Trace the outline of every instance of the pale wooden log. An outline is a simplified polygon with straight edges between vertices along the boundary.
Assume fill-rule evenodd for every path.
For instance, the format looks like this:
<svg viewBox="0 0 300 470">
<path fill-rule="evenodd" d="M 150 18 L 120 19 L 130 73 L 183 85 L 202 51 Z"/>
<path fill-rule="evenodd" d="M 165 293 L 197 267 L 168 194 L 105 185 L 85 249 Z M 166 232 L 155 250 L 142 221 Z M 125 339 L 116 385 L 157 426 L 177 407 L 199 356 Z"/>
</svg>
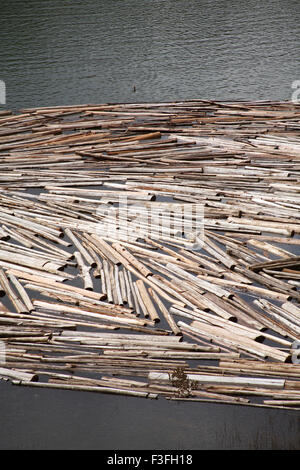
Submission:
<svg viewBox="0 0 300 470">
<path fill-rule="evenodd" d="M 27 308 L 26 307 L 19 298 L 11 287 L 7 278 L 3 270 L 0 267 L 0 285 L 2 286 L 3 290 L 7 295 L 16 309 L 18 313 L 24 313 L 28 312 Z"/>
<path fill-rule="evenodd" d="M 237 267 L 235 267 L 235 270 L 242 274 L 246 276 L 250 279 L 264 285 L 269 288 L 281 291 L 288 292 L 289 295 L 293 295 L 291 288 L 284 283 L 281 282 L 275 279 L 270 276 L 266 276 L 264 273 L 258 274 L 248 269 Z"/>
<path fill-rule="evenodd" d="M 241 353 L 246 353 L 247 355 L 256 359 L 259 357 L 259 360 L 263 360 L 259 356 L 252 354 L 248 351 L 246 352 L 242 349 L 240 349 L 236 346 L 225 341 L 219 338 L 214 338 L 210 336 L 205 336 L 205 334 L 201 334 L 195 330 L 190 326 L 182 322 L 178 322 L 178 325 L 184 334 L 185 335 L 198 343 L 199 342 L 202 344 L 212 344 L 220 348 L 220 350 L 225 351 L 230 353 L 234 352 Z"/>
<path fill-rule="evenodd" d="M 11 313 L 4 315 L 3 311 L 0 311 L 0 324 L 2 323 L 6 325 L 9 324 L 20 326 L 35 326 L 59 328 L 76 328 L 76 321 L 73 322 L 62 320 L 59 322 L 56 320 L 51 321 L 51 318 L 47 320 L 31 315 L 30 320 L 28 320 L 28 315 L 17 314 Z"/>
<path fill-rule="evenodd" d="M 284 387 L 285 381 L 281 379 L 264 379 L 254 378 L 232 377 L 205 375 L 196 374 L 192 373 L 187 374 L 188 379 L 196 381 L 203 384 L 218 384 L 229 385 L 248 386 L 265 387 L 277 389 L 283 389 Z M 165 373 L 155 372 L 149 372 L 149 380 L 170 381 L 169 374 Z"/>
<path fill-rule="evenodd" d="M 44 237 L 54 241 L 60 244 L 67 245 L 66 243 L 57 236 L 58 231 L 51 228 L 45 227 L 44 225 L 38 224 L 35 222 L 29 221 L 23 218 L 12 216 L 9 214 L 1 212 L 1 218 L 7 222 L 17 226 L 24 227 L 39 234 Z"/>
<path fill-rule="evenodd" d="M 291 299 L 290 295 L 268 289 L 263 288 L 252 285 L 240 284 L 236 283 L 236 290 L 243 292 L 247 292 L 255 294 L 258 296 L 261 296 L 281 301 L 287 301 Z"/>
<path fill-rule="evenodd" d="M 103 293 L 107 295 L 107 286 L 105 276 L 104 270 L 102 267 L 100 271 L 101 285 L 101 289 Z"/>
<path fill-rule="evenodd" d="M 202 289 L 206 290 L 215 294 L 220 297 L 228 297 L 232 296 L 232 294 L 224 289 L 219 288 L 221 287 L 216 286 L 209 282 L 202 280 L 197 277 L 192 275 L 179 267 L 172 264 L 173 263 L 169 263 L 165 266 L 169 269 L 179 275 L 179 276 L 189 280 L 194 283 Z"/>
<path fill-rule="evenodd" d="M 51 311 L 55 311 L 68 313 L 72 313 L 84 316 L 101 319 L 109 321 L 127 324 L 140 325 L 150 324 L 153 325 L 154 323 L 146 320 L 138 319 L 134 316 L 127 313 L 126 314 L 116 313 L 106 311 L 100 307 L 92 311 L 92 309 L 86 310 L 82 308 L 77 307 L 73 307 L 66 305 L 58 304 L 35 300 L 33 303 L 35 307 L 43 308 Z"/>
<path fill-rule="evenodd" d="M 93 233 L 94 234 L 90 235 L 85 234 L 85 236 L 93 242 L 93 244 L 100 248 L 100 249 L 105 255 L 108 260 L 114 264 L 118 264 L 117 265 L 121 264 L 120 260 L 116 257 L 115 249 L 114 251 L 111 246 L 107 243 L 99 236 Z"/>
<path fill-rule="evenodd" d="M 283 406 L 287 407 L 294 406 L 292 407 L 298 406 L 299 408 L 300 404 L 300 399 L 296 400 L 288 399 L 290 400 L 264 400 L 264 404 L 268 405 Z"/>
<path fill-rule="evenodd" d="M 140 280 L 140 279 L 136 281 L 136 285 L 137 285 L 139 290 L 145 306 L 148 313 L 148 316 L 150 316 L 151 320 L 155 322 L 159 322 L 160 318 L 154 306 L 147 290 L 142 280 Z"/>
<path fill-rule="evenodd" d="M 126 395 L 138 397 L 150 398 L 154 399 L 157 398 L 157 394 L 146 392 L 136 391 L 125 389 L 121 389 L 108 387 L 90 386 L 77 385 L 73 385 L 54 383 L 46 383 L 30 382 L 26 382 L 22 380 L 13 381 L 14 386 L 15 385 L 30 386 L 42 388 L 61 389 L 65 390 L 82 391 L 87 391 L 91 392 L 104 393 Z"/>
<path fill-rule="evenodd" d="M 187 305 L 192 308 L 197 308 L 204 309 L 208 308 L 207 305 L 202 302 L 202 296 L 203 292 L 198 288 L 194 288 L 193 284 L 186 281 L 182 281 L 173 277 L 172 277 L 170 282 L 168 282 L 168 287 L 171 283 L 180 293 L 180 295 L 177 295 L 178 299 L 182 300 L 181 304 L 177 302 L 176 303 L 179 307 Z M 174 300 L 172 303 L 175 304 Z"/>
<path fill-rule="evenodd" d="M 16 252 L 13 257 L 9 251 L 0 250 L 0 260 L 7 263 L 13 265 L 13 264 L 22 266 L 29 268 L 33 267 L 35 269 L 48 272 L 53 274 L 57 274 L 58 269 L 61 269 L 61 265 L 57 264 L 54 262 L 48 261 L 48 262 L 41 258 L 26 256 L 28 255 L 22 255 Z"/>
<path fill-rule="evenodd" d="M 125 269 L 122 271 L 123 273 L 125 285 L 125 297 L 127 301 L 129 308 L 134 308 L 134 302 L 133 295 L 130 282 L 129 275 L 130 273 Z"/>
<path fill-rule="evenodd" d="M 284 258 L 280 260 L 271 261 L 264 263 L 259 263 L 249 266 L 249 270 L 250 269 L 254 271 L 260 270 L 266 268 L 279 268 L 290 267 L 298 265 L 300 262 L 300 257 L 294 256 L 295 257 L 288 258 Z"/>
<path fill-rule="evenodd" d="M 7 240 L 9 237 L 15 240 L 20 243 L 29 248 L 32 248 L 33 246 L 32 242 L 29 241 L 24 237 L 17 233 L 17 232 L 10 229 L 5 225 L 1 225 L 4 230 L 0 229 L 0 233 L 1 239 Z M 2 237 L 1 235 L 2 232 Z"/>
<path fill-rule="evenodd" d="M 242 227 L 246 229 L 253 229 L 253 227 L 263 232 L 268 232 L 280 234 L 290 236 L 292 235 L 293 231 L 292 229 L 282 227 L 280 224 L 274 224 L 267 222 L 260 221 L 258 222 L 253 219 L 247 219 L 231 217 L 228 217 L 228 221 L 233 224 L 234 227 L 236 223 L 236 226 L 240 228 Z"/>
<path fill-rule="evenodd" d="M 117 265 L 114 265 L 114 277 L 116 289 L 116 291 L 118 302 L 116 302 L 120 305 L 123 305 L 123 299 L 121 291 L 120 280 L 119 276 L 120 274 Z"/>
<path fill-rule="evenodd" d="M 284 268 L 284 270 L 282 271 L 278 271 L 270 269 L 264 269 L 263 271 L 264 275 L 265 273 L 272 276 L 273 278 L 280 279 L 287 279 L 287 284 L 291 284 L 297 285 L 297 281 L 300 280 L 300 274 L 298 274 L 296 270 L 295 270 Z"/>
<path fill-rule="evenodd" d="M 285 362 L 290 356 L 288 353 L 282 352 L 275 348 L 265 345 L 263 345 L 236 333 L 230 333 L 218 327 L 213 327 L 207 324 L 201 323 L 194 321 L 190 326 L 185 324 L 182 322 L 178 322 L 178 326 L 184 326 L 184 328 L 189 329 L 193 332 L 216 339 L 220 338 L 221 341 L 225 342 L 230 345 L 234 345 L 246 350 L 259 356 L 264 358 L 268 356 L 273 358 L 278 361 Z"/>
<path fill-rule="evenodd" d="M 255 319 L 256 324 L 255 324 L 257 329 L 262 330 L 264 327 L 269 325 L 269 323 L 266 323 L 266 318 L 265 316 L 261 317 L 261 312 L 255 309 L 255 307 L 247 302 L 241 297 L 235 293 L 233 298 L 229 301 L 234 304 L 249 316 L 250 316 L 254 319 Z M 277 333 L 285 335 L 284 331 L 281 330 Z"/>
<path fill-rule="evenodd" d="M 76 247 L 79 252 L 80 252 L 82 256 L 91 267 L 95 267 L 95 262 L 94 260 L 87 251 L 82 245 L 70 229 L 66 228 L 65 231 L 66 234 L 70 239 Z"/>
<path fill-rule="evenodd" d="M 300 320 L 299 316 L 295 315 L 292 313 L 284 309 L 265 300 L 260 299 L 264 305 L 265 306 L 269 307 L 270 310 L 276 313 L 299 327 L 300 325 Z"/>
<path fill-rule="evenodd" d="M 204 242 L 205 240 L 204 248 L 206 251 L 216 258 L 223 264 L 230 269 L 234 266 L 235 266 L 236 262 L 223 251 L 214 243 L 207 237 L 205 237 Z"/>
<path fill-rule="evenodd" d="M 132 276 L 130 271 L 127 271 L 128 278 L 130 290 L 131 294 L 132 294 L 134 307 L 136 312 L 138 316 L 142 313 L 140 308 L 138 298 L 136 292 L 136 287 L 132 279 Z"/>
<path fill-rule="evenodd" d="M 172 351 L 159 351 L 147 350 L 144 348 L 139 350 L 128 350 L 124 351 L 114 350 L 104 350 L 103 354 L 107 357 L 121 358 L 126 357 L 130 358 L 144 356 L 151 359 L 165 358 L 174 359 L 179 359 L 194 360 L 201 359 L 212 360 L 238 358 L 240 354 L 232 353 L 225 353 L 203 352 L 196 352 Z"/>
<path fill-rule="evenodd" d="M 194 320 L 199 321 L 213 325 L 219 326 L 228 330 L 245 336 L 255 340 L 262 339 L 264 338 L 264 334 L 259 331 L 247 327 L 243 325 L 238 324 L 216 316 L 203 311 L 197 310 L 190 312 L 185 309 L 184 310 L 176 309 L 172 306 L 171 311 L 178 315 L 185 316 Z M 285 342 L 285 345 L 289 346 L 290 344 L 289 342 Z M 273 338 L 276 339 L 276 337 Z"/>
<path fill-rule="evenodd" d="M 20 343 L 29 343 L 27 342 L 34 343 L 39 343 L 37 344 L 44 343 L 48 343 L 52 334 L 51 333 L 47 333 L 42 336 L 35 336 L 27 337 L 22 336 L 14 337 L 13 340 L 15 344 L 15 342 Z"/>
<path fill-rule="evenodd" d="M 109 265 L 107 261 L 108 260 L 103 260 L 103 265 L 104 277 L 106 286 L 106 290 L 107 298 L 108 302 L 113 303 L 113 299 L 111 281 L 109 269 Z"/>
<path fill-rule="evenodd" d="M 129 263 L 146 277 L 150 275 L 151 277 L 152 273 L 153 272 L 148 269 L 139 261 L 127 250 L 119 244 L 115 243 L 113 243 L 113 247 L 117 252 L 121 254 L 123 258 L 125 258 L 128 262 Z"/>
<path fill-rule="evenodd" d="M 82 277 L 84 282 L 84 288 L 87 290 L 93 290 L 93 282 L 89 272 L 90 271 L 90 267 L 86 265 L 85 264 L 82 257 L 81 253 L 76 251 L 74 254 Z"/>
<path fill-rule="evenodd" d="M 203 398 L 185 398 L 177 397 L 171 396 L 173 397 L 166 397 L 168 400 L 175 401 L 193 402 L 212 403 L 231 404 L 233 403 L 231 399 L 226 400 L 222 398 L 221 399 Z M 241 406 L 246 406 L 264 408 L 286 409 L 286 407 L 280 406 L 252 403 L 239 402 L 238 404 Z M 295 410 L 299 410 L 300 408 L 294 408 Z"/>
<path fill-rule="evenodd" d="M 133 283 L 136 299 L 137 301 L 138 311 L 143 313 L 144 317 L 147 318 L 149 317 L 149 313 L 144 302 L 143 297 L 141 294 L 140 288 L 139 287 L 137 283 L 137 281 L 133 282 Z"/>
<path fill-rule="evenodd" d="M 54 245 L 47 242 L 46 241 L 36 237 L 34 233 L 24 229 L 19 228 L 15 230 L 19 236 L 19 234 L 24 238 L 28 239 L 32 246 L 36 246 L 37 248 L 42 249 L 47 252 L 52 254 L 54 253 L 59 256 L 63 259 L 72 259 L 73 255 Z"/>
<path fill-rule="evenodd" d="M 176 303 L 178 305 L 185 306 L 188 300 L 184 296 L 184 290 L 181 286 L 180 292 L 175 283 L 170 283 L 166 279 L 161 277 L 162 276 L 154 275 L 151 278 L 151 282 L 150 286 L 154 288 L 153 284 L 157 287 L 159 287 L 159 290 L 155 289 L 158 294 L 162 296 L 166 300 L 172 303 Z M 171 284 L 173 288 L 170 287 Z"/>
<path fill-rule="evenodd" d="M 281 305 L 281 306 L 283 309 L 289 312 L 295 316 L 300 319 L 300 308 L 290 302 L 286 302 Z"/>
<path fill-rule="evenodd" d="M 189 311 L 185 309 L 181 309 L 173 307 L 170 308 L 170 313 L 175 315 L 193 320 L 197 320 L 201 318 L 200 317 L 199 312 Z"/>
<path fill-rule="evenodd" d="M 33 253 L 33 250 L 26 247 L 20 247 L 16 245 L 6 242 L 1 241 L 0 244 L 0 248 L 4 251 L 11 253 L 19 254 L 19 255 L 27 257 L 28 256 L 32 256 L 33 260 L 36 258 L 39 259 L 43 259 L 45 264 L 48 262 L 51 263 L 52 267 L 60 270 L 64 268 L 67 264 L 74 265 L 71 261 L 63 260 L 59 257 L 46 253 L 36 250 Z"/>
<path fill-rule="evenodd" d="M 234 315 L 229 311 L 225 310 L 223 306 L 222 307 L 218 305 L 215 301 L 205 295 L 201 295 L 201 302 L 204 306 L 208 308 L 221 317 L 226 319 L 228 320 L 232 320 L 236 319 L 235 314 Z"/>
<path fill-rule="evenodd" d="M 244 360 L 239 359 L 238 361 L 230 361 L 222 360 L 219 364 L 221 369 L 236 369 L 239 373 L 243 372 L 247 374 L 251 374 L 251 372 L 255 372 L 256 375 L 260 372 L 265 375 L 276 375 L 288 377 L 296 377 L 299 372 L 299 366 L 293 365 L 295 364 L 261 362 L 251 361 L 243 359 Z"/>
<path fill-rule="evenodd" d="M 101 278 L 101 270 L 99 266 L 96 266 L 93 271 L 93 276 L 97 279 Z"/>
<path fill-rule="evenodd" d="M 92 299 L 82 295 L 82 294 L 72 291 L 65 291 L 48 286 L 31 283 L 26 283 L 25 286 L 26 289 L 37 291 L 47 296 L 51 296 L 51 294 L 56 294 L 57 298 L 64 299 L 69 299 L 64 301 L 68 302 L 76 304 L 76 305 L 81 303 L 87 305 L 92 306 L 96 306 L 98 305 L 103 307 L 103 302 Z"/>
<path fill-rule="evenodd" d="M 180 301 L 178 301 L 174 298 L 170 297 L 163 289 L 159 287 L 159 283 L 158 282 L 154 280 L 154 276 L 150 276 L 146 277 L 134 268 L 128 263 L 127 262 L 125 258 L 121 257 L 120 259 L 122 259 L 122 263 L 126 269 L 140 279 L 142 279 L 144 283 L 149 285 L 151 287 L 160 295 L 168 301 L 179 305 L 184 305 L 184 302 Z"/>
<path fill-rule="evenodd" d="M 285 329 L 289 336 L 297 340 L 300 335 L 300 328 L 299 324 L 294 323 L 281 314 L 276 312 L 276 308 L 272 308 L 272 304 L 271 304 L 263 299 L 258 300 L 258 299 L 254 301 L 254 303 L 259 306 L 263 309 L 265 309 L 269 316 L 272 318 L 281 325 L 283 329 Z"/>
<path fill-rule="evenodd" d="M 149 290 L 151 295 L 158 306 L 158 307 L 168 323 L 170 327 L 175 335 L 181 335 L 181 332 L 173 318 L 164 304 L 156 293 L 150 288 Z"/>
<path fill-rule="evenodd" d="M 116 329 L 119 327 L 115 325 L 100 324 L 95 322 L 75 319 L 72 315 L 65 315 L 65 319 L 61 319 L 61 316 L 53 314 L 44 314 L 41 312 L 34 312 L 34 316 L 32 312 L 31 317 L 35 322 L 35 320 L 45 325 L 49 322 L 51 327 L 55 327 L 59 328 L 61 324 L 66 328 L 74 328 L 78 326 L 99 329 Z M 19 314 L 11 313 L 7 314 L 7 312 L 5 317 L 7 322 L 7 315 L 11 318 L 18 318 L 22 319 L 21 322 L 29 317 Z"/>
<path fill-rule="evenodd" d="M 293 256 L 292 253 L 272 245 L 271 244 L 264 241 L 259 240 L 255 239 L 248 239 L 247 243 L 256 247 L 262 250 L 268 251 L 269 252 L 278 256 L 285 257 Z"/>
<path fill-rule="evenodd" d="M 123 270 L 119 271 L 119 278 L 120 288 L 121 292 L 122 304 L 126 304 L 128 303 L 127 292 L 126 287 L 125 274 Z"/>
<path fill-rule="evenodd" d="M 149 243 L 155 247 L 160 249 L 164 251 L 179 261 L 181 261 L 191 266 L 191 268 L 193 267 L 198 268 L 199 264 L 193 261 L 189 258 L 183 255 L 184 251 L 184 250 L 181 249 L 180 256 L 176 251 L 166 247 L 163 245 L 154 241 L 149 238 L 145 238 L 145 242 Z"/>
<path fill-rule="evenodd" d="M 244 337 L 238 333 L 234 333 L 232 330 L 231 337 L 224 330 L 222 334 L 220 331 L 216 332 L 218 337 L 219 332 L 224 338 L 230 342 L 232 337 L 233 342 L 240 342 L 240 346 L 250 351 L 250 353 L 252 349 L 255 353 L 256 350 L 259 355 L 261 353 L 274 358 L 275 359 L 284 362 L 289 358 L 289 354 L 278 350 L 275 348 L 264 345 L 250 339 Z M 196 328 L 203 329 L 208 332 L 211 331 L 214 335 L 213 329 L 206 325 L 203 325 L 195 321 L 191 324 Z"/>
<path fill-rule="evenodd" d="M 122 340 L 127 340 L 139 342 L 140 341 L 148 341 L 150 345 L 157 342 L 161 343 L 163 342 L 167 344 L 172 344 L 174 348 L 175 346 L 179 348 L 183 347 L 184 345 L 193 346 L 189 344 L 182 342 L 182 338 L 175 336 L 166 334 L 162 335 L 163 334 L 158 334 L 154 336 L 148 333 L 146 334 L 132 334 L 129 336 L 123 333 L 108 333 L 88 332 L 84 332 L 67 332 L 66 335 L 69 336 L 75 336 L 81 334 L 84 336 L 90 336 L 101 337 L 106 339 L 117 340 L 115 341 Z M 65 335 L 63 331 L 62 336 Z"/>
<path fill-rule="evenodd" d="M 34 275 L 29 274 L 15 269 L 10 269 L 6 272 L 9 274 L 12 274 L 22 279 L 44 286 L 52 287 L 63 291 L 72 293 L 73 292 L 82 295 L 82 296 L 96 300 L 101 300 L 105 298 L 105 295 L 83 289 L 73 286 L 64 284 L 60 282 L 51 279 L 47 279 Z"/>
</svg>

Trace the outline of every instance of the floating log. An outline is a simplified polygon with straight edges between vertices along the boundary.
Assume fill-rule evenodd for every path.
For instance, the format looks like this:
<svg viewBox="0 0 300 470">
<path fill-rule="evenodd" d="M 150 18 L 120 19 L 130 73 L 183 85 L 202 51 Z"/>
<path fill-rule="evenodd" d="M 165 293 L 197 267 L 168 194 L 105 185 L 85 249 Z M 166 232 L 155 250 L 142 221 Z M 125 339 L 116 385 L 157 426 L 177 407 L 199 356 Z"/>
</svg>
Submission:
<svg viewBox="0 0 300 470">
<path fill-rule="evenodd" d="M 5 296 L 0 308 L 0 336 L 6 350 L 4 369 L 12 373 L 2 377 L 23 385 L 27 379 L 13 374 L 25 373 L 43 380 L 38 386 L 119 393 L 161 396 L 171 399 L 201 400 L 290 409 L 299 407 L 299 367 L 294 361 L 300 336 L 300 262 L 298 254 L 300 223 L 299 173 L 300 169 L 299 108 L 296 104 L 272 101 L 248 102 L 224 102 L 193 100 L 184 102 L 78 105 L 28 109 L 17 115 L 1 112 L 0 121 L 0 295 Z M 149 374 L 167 374 L 165 383 L 149 380 Z M 183 379 L 181 386 L 175 386 L 169 378 L 177 375 Z M 215 365 L 204 365 L 206 360 L 216 360 Z M 188 364 L 189 360 L 198 361 L 194 368 Z M 92 374 L 106 374 L 96 380 Z M 252 403 L 252 397 L 257 397 L 261 403 Z"/>
<path fill-rule="evenodd" d="M 28 383 L 32 381 L 37 380 L 37 375 L 28 373 L 17 370 L 9 369 L 1 367 L 0 368 L 0 374 L 1 378 L 7 378 L 21 381 L 25 383 Z"/>
</svg>

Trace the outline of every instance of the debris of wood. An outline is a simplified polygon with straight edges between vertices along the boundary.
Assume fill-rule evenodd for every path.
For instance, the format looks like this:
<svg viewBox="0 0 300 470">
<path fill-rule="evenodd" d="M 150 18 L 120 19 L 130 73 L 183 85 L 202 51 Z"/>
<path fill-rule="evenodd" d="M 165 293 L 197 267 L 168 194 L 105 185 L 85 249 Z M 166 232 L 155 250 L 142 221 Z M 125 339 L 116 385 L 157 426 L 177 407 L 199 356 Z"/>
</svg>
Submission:
<svg viewBox="0 0 300 470">
<path fill-rule="evenodd" d="M 176 399 L 291 409 L 300 409 L 300 184 L 300 105 L 288 102 L 223 102 L 193 100 L 182 102 L 83 105 L 27 109 L 16 115 L 1 111 L 0 128 L 0 293 L 4 301 L 0 305 L 0 377 L 17 385 L 130 395 L 136 397 Z"/>
</svg>

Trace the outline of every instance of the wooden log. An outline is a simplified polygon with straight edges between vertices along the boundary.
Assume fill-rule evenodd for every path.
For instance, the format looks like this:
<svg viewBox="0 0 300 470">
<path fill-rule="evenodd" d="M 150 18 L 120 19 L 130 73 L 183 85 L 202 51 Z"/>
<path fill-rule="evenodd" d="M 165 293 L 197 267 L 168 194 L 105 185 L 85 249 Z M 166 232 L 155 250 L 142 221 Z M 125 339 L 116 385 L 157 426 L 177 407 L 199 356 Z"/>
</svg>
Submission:
<svg viewBox="0 0 300 470">
<path fill-rule="evenodd" d="M 203 375 L 191 373 L 188 373 L 187 376 L 188 379 L 198 382 L 202 384 L 216 384 L 244 386 L 249 386 L 264 387 L 278 389 L 283 389 L 285 381 L 281 379 L 265 379 L 255 378 L 233 377 L 229 377 L 213 375 Z M 153 372 L 149 372 L 149 380 L 167 381 L 171 380 L 169 374 L 165 373 Z"/>
<path fill-rule="evenodd" d="M 43 388 L 60 389 L 65 390 L 82 391 L 102 393 L 116 394 L 132 396 L 139 397 L 150 398 L 154 399 L 157 398 L 157 394 L 146 392 L 137 391 L 107 387 L 90 386 L 76 385 L 72 384 L 72 385 L 56 383 L 50 383 L 26 382 L 22 380 L 17 380 L 12 382 L 15 385 L 29 386 Z"/>
<path fill-rule="evenodd" d="M 201 384 L 201 390 L 192 390 L 189 399 L 295 409 L 299 396 L 298 365 L 284 362 L 290 360 L 292 343 L 299 335 L 299 262 L 297 254 L 298 238 L 291 235 L 300 231 L 300 197 L 298 188 L 300 147 L 297 142 L 299 110 L 295 104 L 268 101 L 239 103 L 191 100 L 186 102 L 111 104 L 35 108 L 18 116 L 2 116 L 0 124 L 0 193 L 1 225 L 0 230 L 3 278 L 2 294 L 9 289 L 31 314 L 9 312 L 0 306 L 0 335 L 7 349 L 7 369 L 48 375 L 50 385 L 58 386 L 104 387 L 158 394 L 174 399 L 174 386 L 146 381 L 149 372 L 172 374 L 177 366 L 190 375 L 236 379 L 236 384 Z M 174 212 L 177 203 L 178 209 L 187 203 L 189 208 L 204 207 L 204 246 L 200 252 L 181 232 L 179 209 L 174 214 L 170 228 L 162 227 L 167 213 Z M 74 287 L 75 275 L 60 270 L 76 267 L 72 257 L 77 250 L 82 272 L 94 266 L 93 277 L 101 280 L 90 287 L 104 294 Z M 144 218 L 139 235 L 136 231 L 136 214 L 116 209 L 119 227 L 116 234 L 114 213 L 105 214 L 109 201 L 114 205 L 125 195 L 131 204 L 138 203 L 140 213 Z M 153 320 L 136 316 L 149 316 L 149 298 L 172 331 L 157 328 Z M 284 380 L 284 388 L 278 389 L 242 382 L 258 378 L 262 380 Z M 219 359 L 219 365 L 200 364 L 192 370 L 185 361 Z M 91 374 L 117 374 L 114 380 L 92 379 Z M 154 212 L 151 239 L 145 217 Z M 34 291 L 48 297 L 48 301 L 29 299 Z M 198 226 L 193 215 L 187 217 L 192 233 Z M 184 333 L 190 343 L 169 340 L 182 337 L 177 333 Z M 252 398 L 257 396 L 272 403 L 252 403 Z M 105 336 L 105 332 L 121 328 L 125 331 Z M 69 232 L 73 247 L 61 237 Z M 41 191 L 38 197 L 30 192 L 35 186 Z M 177 316 L 187 319 L 189 323 L 175 322 Z M 74 376 L 74 367 L 83 375 Z M 258 343 L 263 337 L 269 344 Z M 127 300 L 129 308 L 122 306 Z"/>
<path fill-rule="evenodd" d="M 118 265 L 122 263 L 120 261 L 116 256 L 116 254 L 109 244 L 105 242 L 105 240 L 99 236 L 95 234 L 90 235 L 86 234 L 85 233 L 85 237 L 92 241 L 93 245 L 96 249 L 100 247 L 101 252 L 105 255 L 106 259 L 113 263 Z"/>
<path fill-rule="evenodd" d="M 166 320 L 174 334 L 177 335 L 181 336 L 181 332 L 177 325 L 172 316 L 159 297 L 153 290 L 154 289 L 149 288 L 150 294 L 153 298 L 156 303 L 157 304 L 160 311 Z"/>
<path fill-rule="evenodd" d="M 123 305 L 123 299 L 121 291 L 120 281 L 119 274 L 120 276 L 119 270 L 117 265 L 115 265 L 114 268 L 114 277 L 116 289 L 118 303 L 119 305 Z"/>
<path fill-rule="evenodd" d="M 10 281 L 13 283 L 19 294 L 28 312 L 32 312 L 34 309 L 34 307 L 29 296 L 26 291 L 22 285 L 18 280 L 13 274 L 10 274 L 9 277 Z"/>
<path fill-rule="evenodd" d="M 77 293 L 85 297 L 90 298 L 96 300 L 101 300 L 105 298 L 105 295 L 83 289 L 73 286 L 64 284 L 51 279 L 44 279 L 41 277 L 25 273 L 25 272 L 14 269 L 9 269 L 7 272 L 9 275 L 12 274 L 18 277 L 46 287 L 52 287 L 56 289 L 61 290 L 64 292 Z"/>
<path fill-rule="evenodd" d="M 151 319 L 152 321 L 156 322 L 156 323 L 160 321 L 160 318 L 154 306 L 148 291 L 145 286 L 142 280 L 141 281 L 140 279 L 136 281 L 136 285 L 137 285 L 144 304 L 148 313 L 148 315 Z"/>
<path fill-rule="evenodd" d="M 107 298 L 108 302 L 113 303 L 113 298 L 111 282 L 110 274 L 109 269 L 109 265 L 107 261 L 108 260 L 103 260 L 103 267 L 104 277 L 105 281 Z"/>
<path fill-rule="evenodd" d="M 120 300 L 118 296 L 115 278 L 115 271 L 114 266 L 116 266 L 109 263 L 109 272 L 111 287 L 112 291 L 113 303 L 116 305 L 118 305 Z"/>
<path fill-rule="evenodd" d="M 146 277 L 153 274 L 149 269 L 148 269 L 139 261 L 127 250 L 119 244 L 115 243 L 113 243 L 113 247 L 117 252 L 121 254 L 123 258 L 124 258 L 136 269 L 144 276 Z"/>
<path fill-rule="evenodd" d="M 85 260 L 91 267 L 95 267 L 95 262 L 88 252 L 82 245 L 70 229 L 66 228 L 65 231 L 66 234 L 71 240 L 76 247 L 77 249 Z"/>
<path fill-rule="evenodd" d="M 93 282 L 89 272 L 90 271 L 90 267 L 84 264 L 83 258 L 80 252 L 76 251 L 74 255 L 78 264 L 79 269 L 84 282 L 84 289 L 93 291 Z"/>
<path fill-rule="evenodd" d="M 0 285 L 2 286 L 3 292 L 5 292 L 11 301 L 18 313 L 24 313 L 28 312 L 27 308 L 26 307 L 19 298 L 11 287 L 7 278 L 3 270 L 1 268 L 0 270 Z"/>
<path fill-rule="evenodd" d="M 278 361 L 284 362 L 288 360 L 290 356 L 289 354 L 278 350 L 278 349 L 265 345 L 263 345 L 236 333 L 229 333 L 222 329 L 210 326 L 210 325 L 193 321 L 191 326 L 187 325 L 182 322 L 178 322 L 179 328 L 181 325 L 185 328 L 201 335 L 211 337 L 216 339 L 219 338 L 223 341 L 230 345 L 235 345 L 245 350 L 264 358 L 271 357 Z"/>
<path fill-rule="evenodd" d="M 131 286 L 129 276 L 130 273 L 125 269 L 122 272 L 123 274 L 125 286 L 125 292 L 124 296 L 126 301 L 127 301 L 129 308 L 134 308 L 134 300 Z"/>
<path fill-rule="evenodd" d="M 248 268 L 254 271 L 259 271 L 266 268 L 278 268 L 291 267 L 296 266 L 300 264 L 300 257 L 294 256 L 290 258 L 283 258 L 285 259 L 271 261 L 264 263 L 259 263 L 253 264 Z"/>
<path fill-rule="evenodd" d="M 212 283 L 202 280 L 197 277 L 194 276 L 177 266 L 171 263 L 167 263 L 166 267 L 177 274 L 181 277 L 189 280 L 195 284 L 200 287 L 200 288 L 213 293 L 220 297 L 228 297 L 232 296 L 232 294 L 224 289 L 221 288 L 212 284 Z"/>
</svg>

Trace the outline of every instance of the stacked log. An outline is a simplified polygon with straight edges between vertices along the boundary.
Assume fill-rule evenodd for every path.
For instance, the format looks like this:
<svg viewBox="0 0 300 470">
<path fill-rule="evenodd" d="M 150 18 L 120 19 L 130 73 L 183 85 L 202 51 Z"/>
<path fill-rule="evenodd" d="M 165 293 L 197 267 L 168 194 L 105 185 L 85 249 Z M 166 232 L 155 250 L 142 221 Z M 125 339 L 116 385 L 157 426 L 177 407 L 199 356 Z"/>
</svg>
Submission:
<svg viewBox="0 0 300 470">
<path fill-rule="evenodd" d="M 17 116 L 5 111 L 0 117 L 0 292 L 4 303 L 0 303 L 0 377 L 25 386 L 130 395 L 138 397 L 199 401 L 290 409 L 300 409 L 299 343 L 300 339 L 300 192 L 299 185 L 300 163 L 300 106 L 289 102 L 223 102 L 192 100 L 182 102 L 82 105 L 24 109 Z"/>
</svg>

